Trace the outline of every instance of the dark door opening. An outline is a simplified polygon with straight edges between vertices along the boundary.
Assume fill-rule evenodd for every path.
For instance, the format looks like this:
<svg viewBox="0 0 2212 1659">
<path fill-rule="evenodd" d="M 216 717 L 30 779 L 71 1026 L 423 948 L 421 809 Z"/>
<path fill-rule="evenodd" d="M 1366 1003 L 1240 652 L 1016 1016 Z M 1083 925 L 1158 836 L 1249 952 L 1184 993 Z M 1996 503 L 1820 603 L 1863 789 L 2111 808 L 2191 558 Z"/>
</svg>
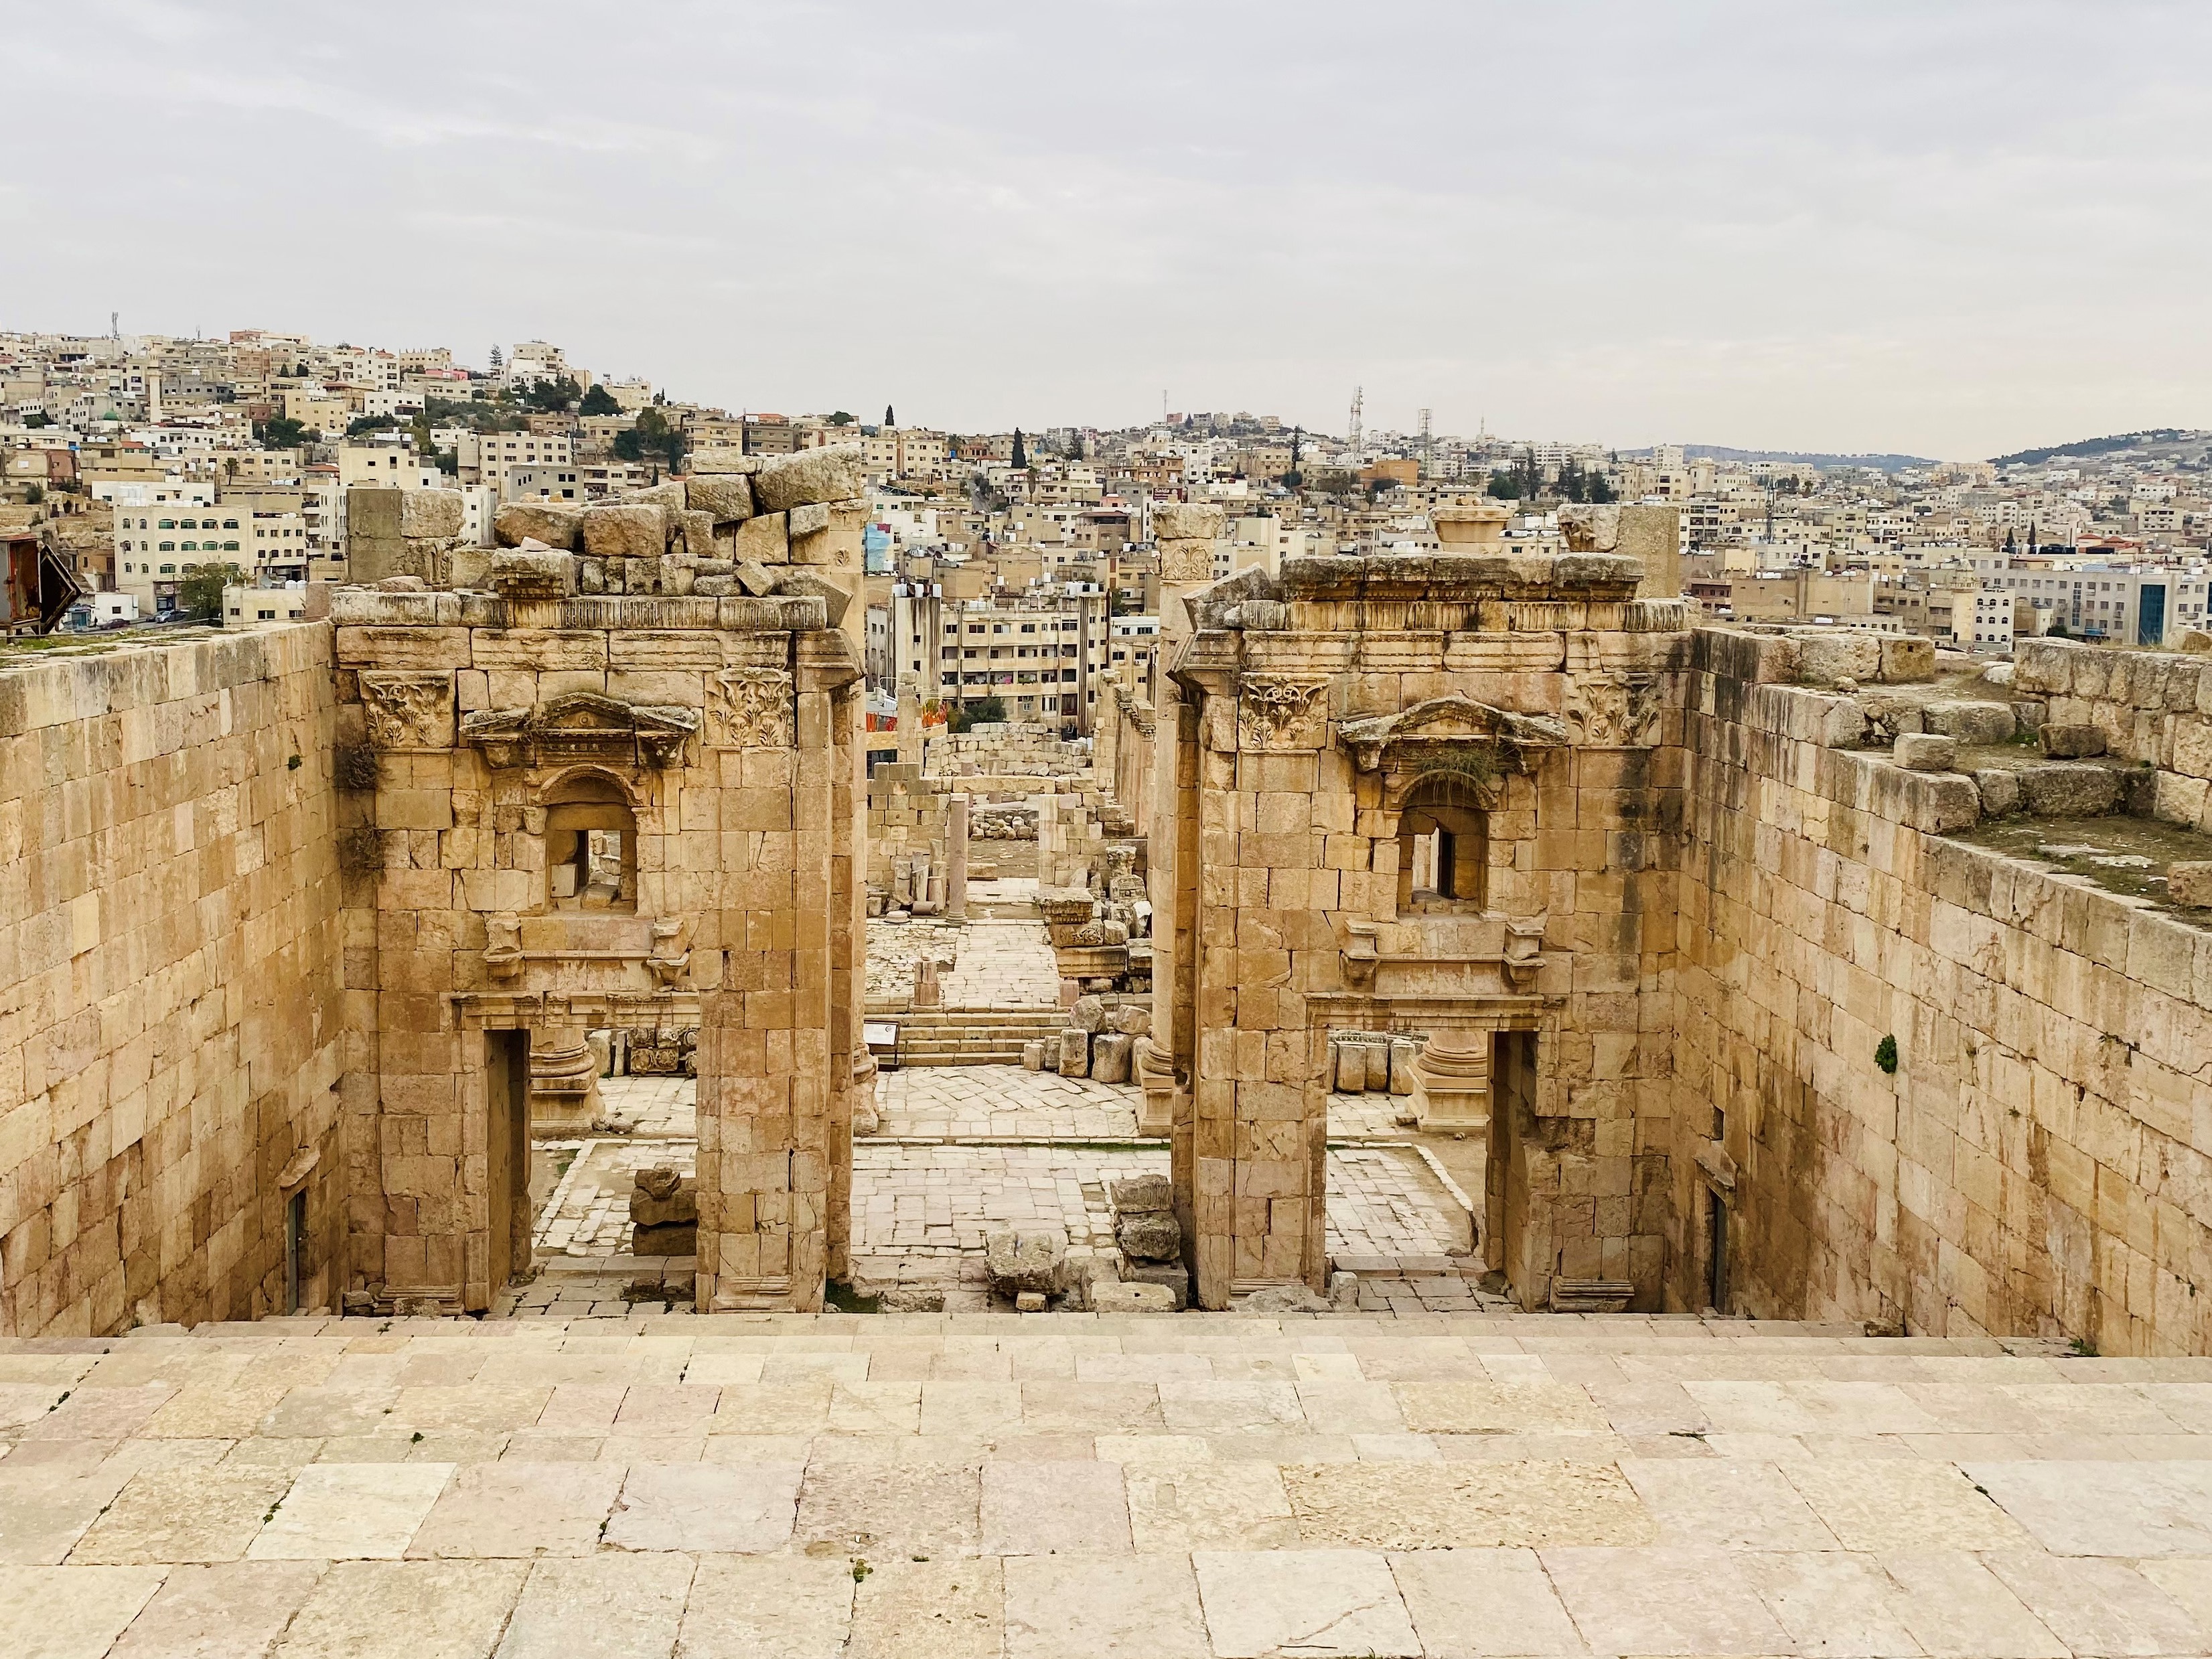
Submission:
<svg viewBox="0 0 2212 1659">
<path fill-rule="evenodd" d="M 1525 1261 L 1528 1198 L 1525 1149 L 1528 1136 L 1533 1133 L 1536 1090 L 1536 1034 L 1524 1031 L 1500 1031 L 1493 1036 L 1491 1115 L 1485 1173 L 1485 1267 L 1501 1277 L 1498 1285 L 1526 1309 L 1538 1304 L 1543 1297 L 1533 1282 L 1532 1265 Z"/>
<path fill-rule="evenodd" d="M 1709 1294 L 1711 1304 L 1716 1312 L 1724 1315 L 1729 1312 L 1728 1243 L 1728 1217 L 1725 1201 L 1717 1191 L 1708 1188 Z"/>
<path fill-rule="evenodd" d="M 300 1311 L 302 1273 L 302 1255 L 306 1227 L 307 1194 L 303 1188 L 292 1193 L 286 1201 L 284 1231 L 285 1290 L 284 1312 L 294 1315 Z"/>
<path fill-rule="evenodd" d="M 532 1207 L 529 1187 L 529 1033 L 521 1030 L 486 1032 L 486 1103 L 488 1274 L 492 1294 L 532 1266 Z"/>
</svg>

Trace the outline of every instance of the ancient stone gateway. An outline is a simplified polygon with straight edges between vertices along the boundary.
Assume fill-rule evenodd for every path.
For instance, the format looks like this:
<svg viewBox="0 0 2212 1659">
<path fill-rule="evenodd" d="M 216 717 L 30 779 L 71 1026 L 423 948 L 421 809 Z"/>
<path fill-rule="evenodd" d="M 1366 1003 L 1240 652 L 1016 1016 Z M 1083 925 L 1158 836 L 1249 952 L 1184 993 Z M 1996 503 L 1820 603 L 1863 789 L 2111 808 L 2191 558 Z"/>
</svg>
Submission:
<svg viewBox="0 0 2212 1659">
<path fill-rule="evenodd" d="M 1456 1071 L 1461 1097 L 1493 1093 L 1487 1249 L 1524 1305 L 1602 1291 L 1657 1306 L 1663 1262 L 1663 1217 L 1650 1206 L 1665 1156 L 1638 1140 L 1638 1115 L 1664 1120 L 1664 1050 L 1640 1037 L 1671 1018 L 1656 959 L 1673 946 L 1664 830 L 1680 820 L 1679 783 L 1663 762 L 1669 660 L 1683 637 L 1680 602 L 1638 599 L 1640 562 L 1613 554 L 1510 555 L 1501 551 L 1291 561 L 1278 581 L 1255 573 L 1194 596 L 1189 635 L 1170 658 L 1176 740 L 1158 757 L 1151 860 L 1165 966 L 1156 966 L 1156 1033 L 1171 1033 L 1173 1145 L 1178 1206 L 1195 1246 L 1198 1301 L 1212 1309 L 1267 1286 L 1324 1285 L 1324 1175 L 1331 1032 L 1422 1032 Z"/>
<path fill-rule="evenodd" d="M 1722 1310 L 1955 1335 L 2031 1331 L 2135 1354 L 2212 1350 L 2209 1024 L 2212 675 L 2201 659 L 2042 641 L 2022 646 L 2008 687 L 1910 638 L 1686 627 L 1671 574 L 1672 510 L 1634 507 L 1570 529 L 1570 551 L 1508 553 L 1480 508 L 1442 516 L 1439 554 L 1311 559 L 1207 585 L 1214 507 L 1159 512 L 1165 606 L 1158 672 L 1109 690 L 1097 780 L 1073 822 L 1145 830 L 1153 1004 L 1142 1045 L 1084 1039 L 1143 1089 L 1142 1123 L 1170 1137 L 1173 1206 L 1205 1306 L 1324 1288 L 1328 1084 L 1416 1077 L 1430 1128 L 1485 1138 L 1484 1260 L 1523 1307 Z M 0 1332 L 63 1336 L 309 1310 L 483 1310 L 525 1260 L 530 1119 L 597 1063 L 586 1034 L 610 1029 L 661 1070 L 696 1065 L 700 1109 L 696 1300 L 708 1310 L 814 1309 L 848 1266 L 851 1131 L 872 1086 L 860 1030 L 866 855 L 859 708 L 857 471 L 820 452 L 688 479 L 610 506 L 501 514 L 501 550 L 459 548 L 435 514 L 392 513 L 388 569 L 303 627 L 0 664 Z M 1086 938 L 1087 891 L 1047 922 L 1134 972 L 1133 941 Z M 1127 846 L 1103 841 L 1092 872 L 1115 905 L 1137 898 Z"/>
<path fill-rule="evenodd" d="M 347 987 L 355 1063 L 348 1079 L 353 1273 L 385 1305 L 483 1310 L 526 1256 L 530 1204 L 522 1168 L 531 1044 L 573 1052 L 594 1029 L 699 1030 L 698 1305 L 711 1309 L 814 1309 L 845 1265 L 854 1097 L 872 1077 L 859 1035 L 861 866 L 859 656 L 836 623 L 858 568 L 857 542 L 832 521 L 848 480 L 835 459 L 801 458 L 751 494 L 744 474 L 708 479 L 700 510 L 639 502 L 574 515 L 584 546 L 621 530 L 623 555 L 597 559 L 538 544 L 492 554 L 479 591 L 440 592 L 408 580 L 341 592 L 334 600 L 341 766 L 349 869 Z M 752 592 L 737 592 L 711 538 L 763 524 L 773 497 L 782 566 L 749 565 Z M 808 567 L 792 565 L 787 519 L 807 525 Z M 562 530 L 533 508 L 532 531 Z"/>
</svg>

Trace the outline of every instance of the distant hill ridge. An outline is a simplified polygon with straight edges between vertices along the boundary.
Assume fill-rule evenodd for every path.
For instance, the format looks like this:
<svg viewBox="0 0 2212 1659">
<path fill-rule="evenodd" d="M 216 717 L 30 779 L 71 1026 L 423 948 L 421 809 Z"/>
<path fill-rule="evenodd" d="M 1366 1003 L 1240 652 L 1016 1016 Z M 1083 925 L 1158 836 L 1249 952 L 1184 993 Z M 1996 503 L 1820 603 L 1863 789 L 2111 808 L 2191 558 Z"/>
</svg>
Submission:
<svg viewBox="0 0 2212 1659">
<path fill-rule="evenodd" d="M 2163 444 L 2198 442 L 2212 438 L 2212 434 L 2200 430 L 2172 428 L 2147 429 L 2136 432 L 2087 439 L 2050 447 L 2028 449 L 1991 459 L 1998 465 L 2032 465 L 2061 457 L 2103 455 L 2126 449 Z"/>
<path fill-rule="evenodd" d="M 1680 446 L 1684 457 L 1743 462 L 1795 463 L 1816 467 L 1854 466 L 1893 472 L 1911 468 L 1927 468 L 1941 464 L 1933 459 L 1893 453 L 1856 454 L 1747 449 L 1707 445 L 1686 444 Z M 1620 452 L 1625 456 L 1648 458 L 1654 451 L 1649 448 Z"/>
</svg>

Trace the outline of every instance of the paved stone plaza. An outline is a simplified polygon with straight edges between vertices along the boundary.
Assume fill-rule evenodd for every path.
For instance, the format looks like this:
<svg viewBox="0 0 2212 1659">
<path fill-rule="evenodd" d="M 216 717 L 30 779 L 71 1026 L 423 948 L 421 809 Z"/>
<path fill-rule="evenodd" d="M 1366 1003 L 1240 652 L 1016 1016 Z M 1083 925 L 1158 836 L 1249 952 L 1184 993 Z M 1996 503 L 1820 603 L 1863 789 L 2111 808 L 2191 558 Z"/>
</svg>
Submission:
<svg viewBox="0 0 2212 1659">
<path fill-rule="evenodd" d="M 2201 1655 L 2212 1650 L 2212 1361 L 2081 1359 L 2037 1341 L 1870 1340 L 1802 1328 L 1686 1318 L 989 1316 L 638 1316 L 616 1322 L 289 1320 L 0 1342 L 0 1613 L 10 1659 L 147 1659 L 181 1654 L 413 1659 L 600 1656 L 1224 1659 L 1279 1655 Z"/>
<path fill-rule="evenodd" d="M 921 1067 L 881 1073 L 876 1087 L 882 1131 L 855 1144 L 853 1249 L 854 1280 L 874 1289 L 916 1285 L 957 1291 L 975 1309 L 985 1305 L 984 1236 L 998 1227 L 1060 1226 L 1077 1253 L 1111 1250 L 1114 1232 L 1108 1183 L 1132 1174 L 1169 1172 L 1164 1144 L 1134 1145 L 1137 1089 L 994 1066 Z M 696 1164 L 691 1081 L 685 1079 L 605 1079 L 606 1105 L 639 1125 L 633 1135 L 544 1144 L 542 1153 L 565 1163 L 538 1219 L 534 1241 L 548 1267 L 544 1279 L 506 1297 L 500 1310 L 540 1316 L 602 1307 L 607 1315 L 627 1313 L 630 1193 L 637 1170 L 665 1164 L 690 1174 Z M 1331 1112 L 1352 1141 L 1330 1152 L 1330 1252 L 1351 1269 L 1401 1282 L 1372 1287 L 1367 1304 L 1387 1307 L 1392 1294 L 1437 1310 L 1470 1310 L 1475 1294 L 1460 1275 L 1474 1239 L 1470 1200 L 1387 1122 L 1388 1096 L 1335 1096 Z M 605 1277 L 577 1276 L 571 1269 L 604 1262 Z"/>
</svg>

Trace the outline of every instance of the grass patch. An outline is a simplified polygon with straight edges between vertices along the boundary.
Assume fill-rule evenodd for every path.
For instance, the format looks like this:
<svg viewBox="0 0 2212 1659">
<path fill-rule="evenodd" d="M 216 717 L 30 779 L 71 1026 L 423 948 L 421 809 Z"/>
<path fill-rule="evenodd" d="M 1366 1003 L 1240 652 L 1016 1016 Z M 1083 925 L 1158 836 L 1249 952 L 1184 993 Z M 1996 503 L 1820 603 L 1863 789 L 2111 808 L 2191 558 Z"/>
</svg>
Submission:
<svg viewBox="0 0 2212 1659">
<path fill-rule="evenodd" d="M 831 1280 L 825 1286 L 825 1301 L 829 1308 L 837 1312 L 872 1314 L 881 1311 L 881 1297 L 861 1294 L 848 1282 Z"/>
</svg>

